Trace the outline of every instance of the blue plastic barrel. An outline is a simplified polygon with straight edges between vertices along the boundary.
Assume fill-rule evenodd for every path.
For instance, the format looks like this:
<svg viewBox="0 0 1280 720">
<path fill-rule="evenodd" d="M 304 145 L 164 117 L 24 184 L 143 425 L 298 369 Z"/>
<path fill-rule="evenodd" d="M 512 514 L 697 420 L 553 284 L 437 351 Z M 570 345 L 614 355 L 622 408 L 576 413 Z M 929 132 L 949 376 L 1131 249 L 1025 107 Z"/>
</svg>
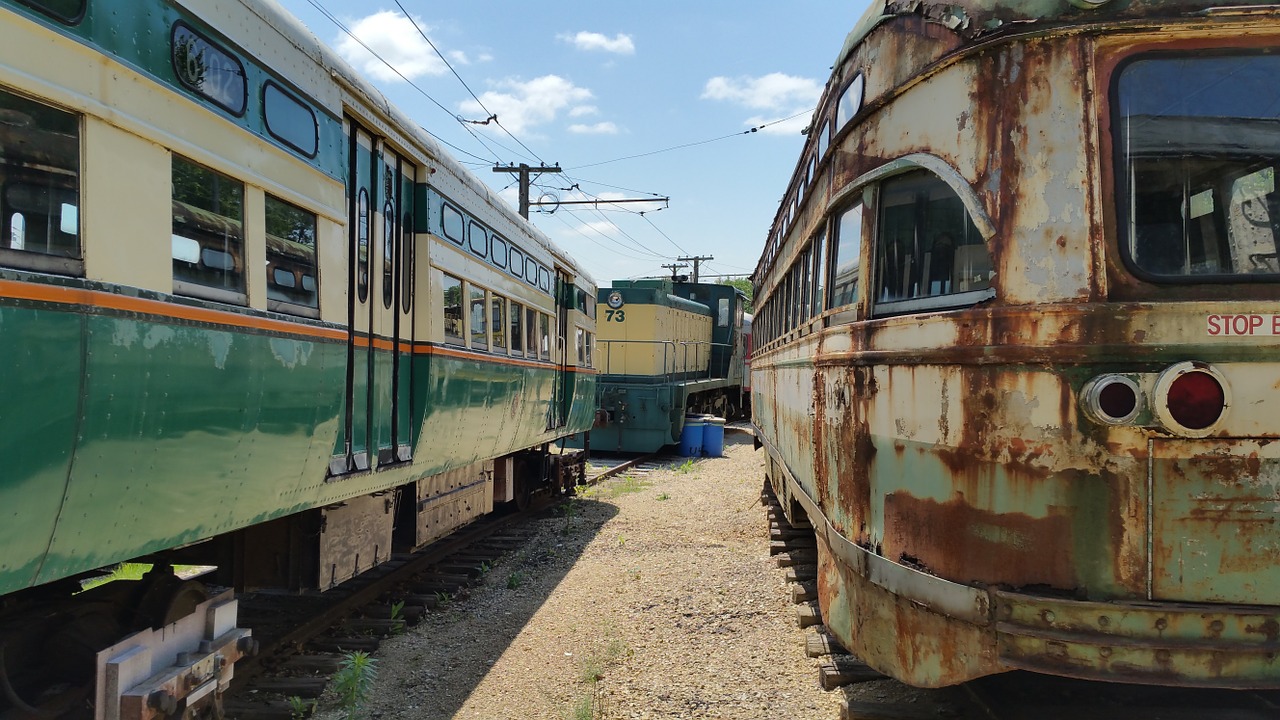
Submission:
<svg viewBox="0 0 1280 720">
<path fill-rule="evenodd" d="M 704 416 L 703 444 L 702 453 L 708 457 L 719 457 L 723 455 L 725 418 L 710 416 Z"/>
<path fill-rule="evenodd" d="M 679 448 L 681 456 L 690 457 L 696 457 L 702 455 L 704 438 L 704 420 L 702 415 L 686 415 L 681 435 Z"/>
</svg>

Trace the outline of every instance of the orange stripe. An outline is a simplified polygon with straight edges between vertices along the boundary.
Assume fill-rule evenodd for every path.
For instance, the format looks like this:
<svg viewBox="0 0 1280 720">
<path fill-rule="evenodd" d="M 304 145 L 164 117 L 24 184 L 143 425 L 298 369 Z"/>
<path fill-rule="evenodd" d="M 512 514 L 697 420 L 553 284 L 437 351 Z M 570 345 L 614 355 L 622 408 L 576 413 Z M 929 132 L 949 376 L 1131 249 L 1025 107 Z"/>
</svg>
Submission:
<svg viewBox="0 0 1280 720">
<path fill-rule="evenodd" d="M 346 340 L 346 333 L 339 329 L 318 327 L 204 308 L 195 307 L 92 290 L 54 286 L 43 284 L 0 280 L 0 296 L 15 299 L 67 305 L 75 305 L 150 315 L 182 320 L 272 332 L 308 336 L 330 340 Z"/>
</svg>

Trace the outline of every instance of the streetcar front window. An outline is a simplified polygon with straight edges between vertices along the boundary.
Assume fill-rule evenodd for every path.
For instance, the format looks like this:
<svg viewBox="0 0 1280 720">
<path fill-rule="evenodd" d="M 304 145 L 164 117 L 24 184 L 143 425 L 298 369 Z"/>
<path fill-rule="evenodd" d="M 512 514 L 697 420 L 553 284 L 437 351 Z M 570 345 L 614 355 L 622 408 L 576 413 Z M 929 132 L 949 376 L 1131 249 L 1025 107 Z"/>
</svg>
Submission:
<svg viewBox="0 0 1280 720">
<path fill-rule="evenodd" d="M 68 258 L 80 258 L 78 206 L 79 202 L 80 124 L 78 116 L 6 92 L 0 91 L 0 159 L 0 217 L 7 218 L 0 241 L 0 248 Z"/>
<path fill-rule="evenodd" d="M 960 196 L 942 179 L 926 171 L 914 171 L 885 180 L 881 189 L 875 247 L 874 313 L 881 316 L 970 306 L 991 298 L 992 266 L 988 250 Z"/>
<path fill-rule="evenodd" d="M 1142 57 L 1122 67 L 1116 82 L 1116 147 L 1120 165 L 1118 203 L 1125 257 L 1138 276 L 1157 282 L 1280 280 L 1277 237 L 1280 233 L 1280 196 L 1276 192 L 1276 169 L 1280 164 L 1280 91 L 1274 79 L 1280 74 L 1280 56 L 1257 54 L 1184 57 L 1168 56 Z"/>
</svg>

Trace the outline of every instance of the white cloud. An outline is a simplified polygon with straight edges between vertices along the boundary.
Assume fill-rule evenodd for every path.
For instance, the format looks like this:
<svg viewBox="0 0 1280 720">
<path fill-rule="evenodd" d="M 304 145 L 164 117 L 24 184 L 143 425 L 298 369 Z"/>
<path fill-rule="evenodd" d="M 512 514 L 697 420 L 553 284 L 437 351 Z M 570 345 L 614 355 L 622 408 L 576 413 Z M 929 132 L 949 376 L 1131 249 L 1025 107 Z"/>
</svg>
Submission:
<svg viewBox="0 0 1280 720">
<path fill-rule="evenodd" d="M 815 104 L 821 94 L 823 85 L 815 80 L 775 73 L 754 78 L 750 77 L 728 78 L 720 76 L 712 78 L 705 84 L 702 99 L 722 100 L 761 110 L 780 110 L 786 108 L 799 108 Z"/>
<path fill-rule="evenodd" d="M 580 50 L 589 51 L 602 51 L 624 55 L 632 55 L 635 51 L 635 47 L 630 35 L 618 33 L 611 39 L 600 33 L 582 31 L 575 34 L 564 33 L 557 36 L 558 39 L 571 44 Z"/>
<path fill-rule="evenodd" d="M 447 68 L 423 37 L 418 28 L 424 33 L 430 30 L 418 17 L 412 20 L 399 12 L 391 11 L 380 11 L 349 24 L 352 33 L 360 42 L 348 35 L 341 36 L 335 43 L 338 52 L 351 64 L 376 80 L 393 82 L 402 80 L 401 76 L 412 79 L 425 75 L 440 75 L 447 72 Z M 370 49 L 398 71 L 399 75 L 371 53 Z"/>
<path fill-rule="evenodd" d="M 582 117 L 584 116 L 598 114 L 598 108 L 591 105 L 583 105 L 572 108 L 569 112 L 569 117 Z"/>
<path fill-rule="evenodd" d="M 615 135 L 619 133 L 618 127 L 612 122 L 605 121 L 589 125 L 585 124 L 574 124 L 569 126 L 569 131 L 573 133 L 580 134 Z"/>
<path fill-rule="evenodd" d="M 462 65 L 468 65 L 470 62 L 465 52 L 457 50 L 448 52 L 448 55 L 455 64 Z"/>
<path fill-rule="evenodd" d="M 507 79 L 495 84 L 496 89 L 485 92 L 479 98 L 487 109 L 497 115 L 500 123 L 510 132 L 518 134 L 530 128 L 553 121 L 562 110 L 568 109 L 571 114 L 574 108 L 593 98 L 590 90 L 576 86 L 570 81 L 555 75 L 546 75 L 526 82 L 516 79 Z M 461 103 L 460 108 L 464 114 L 479 116 L 485 112 L 473 99 Z"/>
</svg>

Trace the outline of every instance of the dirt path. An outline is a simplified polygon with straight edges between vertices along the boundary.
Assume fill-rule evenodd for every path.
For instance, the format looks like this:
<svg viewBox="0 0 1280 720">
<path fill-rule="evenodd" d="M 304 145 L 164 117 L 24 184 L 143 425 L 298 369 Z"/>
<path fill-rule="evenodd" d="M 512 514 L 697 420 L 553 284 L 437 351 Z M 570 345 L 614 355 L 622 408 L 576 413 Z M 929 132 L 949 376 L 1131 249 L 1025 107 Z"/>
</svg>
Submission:
<svg viewBox="0 0 1280 720">
<path fill-rule="evenodd" d="M 815 661 L 804 656 L 802 631 L 796 628 L 782 573 L 769 556 L 764 512 L 758 501 L 762 481 L 761 458 L 746 435 L 731 433 L 726 439 L 726 455 L 611 480 L 539 522 L 534 542 L 493 567 L 482 584 L 404 635 L 384 643 L 378 654 L 379 676 L 366 714 L 375 720 L 470 718 L 494 719 L 693 718 L 838 718 L 842 693 L 824 693 L 816 683 Z M 321 717 L 333 720 L 342 714 L 330 708 Z"/>
</svg>

